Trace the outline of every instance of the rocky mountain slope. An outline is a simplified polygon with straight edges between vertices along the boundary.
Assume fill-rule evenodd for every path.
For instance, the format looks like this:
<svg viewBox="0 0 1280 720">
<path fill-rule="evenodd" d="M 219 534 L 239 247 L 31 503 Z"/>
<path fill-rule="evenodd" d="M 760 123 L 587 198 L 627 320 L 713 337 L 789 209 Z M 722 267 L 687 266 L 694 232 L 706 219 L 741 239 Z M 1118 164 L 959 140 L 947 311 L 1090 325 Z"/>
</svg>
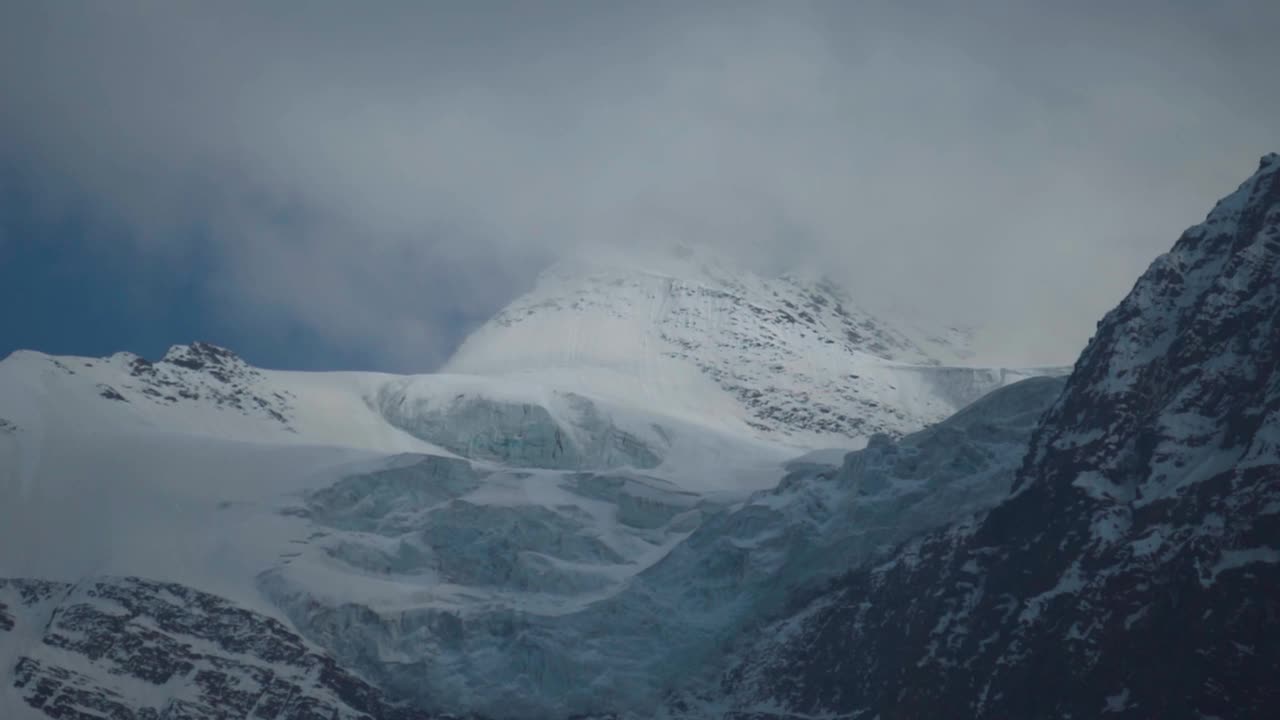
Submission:
<svg viewBox="0 0 1280 720">
<path fill-rule="evenodd" d="M 269 720 L 353 720 L 371 717 L 388 720 L 427 720 L 440 717 L 389 702 L 381 692 L 347 671 L 277 621 L 237 607 L 220 598 L 179 585 L 155 583 L 134 578 L 95 578 L 72 584 L 27 580 L 0 579 L 0 656 L 7 673 L 0 687 L 0 710 L 5 718 L 107 718 L 136 720 L 242 718 Z"/>
<path fill-rule="evenodd" d="M 1005 717 L 1265 718 L 1280 710 L 1280 403 L 1280 155 L 1264 156 L 1258 171 L 1152 265 L 1121 304 L 1104 318 L 1064 389 L 1035 434 L 1012 496 L 986 514 L 915 539 L 880 563 L 852 572 L 803 602 L 740 649 L 736 665 L 722 677 L 717 713 L 729 708 L 733 717 Z"/>
</svg>

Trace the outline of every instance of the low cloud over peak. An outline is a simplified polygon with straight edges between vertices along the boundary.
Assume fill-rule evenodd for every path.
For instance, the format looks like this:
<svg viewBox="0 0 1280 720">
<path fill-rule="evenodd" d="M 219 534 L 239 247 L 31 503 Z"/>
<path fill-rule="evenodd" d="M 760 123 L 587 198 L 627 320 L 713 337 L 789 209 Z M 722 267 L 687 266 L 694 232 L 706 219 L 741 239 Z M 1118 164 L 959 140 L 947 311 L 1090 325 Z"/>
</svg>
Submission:
<svg viewBox="0 0 1280 720">
<path fill-rule="evenodd" d="M 782 270 L 802 259 L 852 286 L 856 294 L 917 306 L 921 314 L 983 327 L 984 359 L 1009 363 L 1067 363 L 1132 280 L 1275 142 L 1280 98 L 1269 91 L 1280 55 L 1265 30 L 1280 24 L 1280 12 L 1258 4 L 1135 3 L 1038 10 L 990 1 L 960 12 L 943 3 L 927 12 L 886 3 L 650 3 L 634 5 L 579 3 L 184 5 L 121 2 L 97 5 L 9 4 L 0 14 L 0 161 L 49 219 L 69 213 L 91 218 L 80 243 L 123 243 L 150 260 L 142 271 L 201 272 L 198 300 L 247 332 L 269 334 L 282 326 L 302 326 L 338 345 L 360 345 L 387 369 L 429 370 L 447 357 L 464 332 L 529 285 L 539 268 L 570 249 L 598 243 L 703 242 L 761 267 Z"/>
</svg>

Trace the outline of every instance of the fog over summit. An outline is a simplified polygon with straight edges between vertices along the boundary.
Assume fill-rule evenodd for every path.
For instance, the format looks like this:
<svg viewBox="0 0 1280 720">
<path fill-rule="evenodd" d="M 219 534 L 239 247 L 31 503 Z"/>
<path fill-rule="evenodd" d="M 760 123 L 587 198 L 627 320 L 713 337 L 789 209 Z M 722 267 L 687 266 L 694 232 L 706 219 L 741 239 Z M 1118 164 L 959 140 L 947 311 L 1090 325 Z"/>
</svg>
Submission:
<svg viewBox="0 0 1280 720">
<path fill-rule="evenodd" d="M 1263 3 L 1128 3 L 1048 8 L 993 2 L 904 8 L 892 3 L 652 3 L 631 7 L 585 3 L 388 4 L 360 9 L 339 3 L 178 5 L 119 2 L 86 7 L 9 2 L 0 14 L 0 178 L 38 224 L 73 228 L 61 257 L 118 256 L 138 276 L 188 276 L 194 308 L 269 349 L 280 365 L 303 362 L 282 338 L 298 327 L 339 348 L 363 347 L 382 369 L 429 371 L 444 361 L 467 333 L 531 285 L 541 268 L 582 246 L 695 242 L 774 273 L 808 262 L 863 296 L 982 329 L 974 346 L 985 363 L 1016 365 L 1069 363 L 1091 333 L 1095 319 L 1122 296 L 1148 260 L 1275 140 L 1274 43 L 1278 11 Z M 33 241 L 16 230 L 0 234 L 0 253 Z M 135 303 L 139 317 L 155 310 L 144 296 Z"/>
</svg>

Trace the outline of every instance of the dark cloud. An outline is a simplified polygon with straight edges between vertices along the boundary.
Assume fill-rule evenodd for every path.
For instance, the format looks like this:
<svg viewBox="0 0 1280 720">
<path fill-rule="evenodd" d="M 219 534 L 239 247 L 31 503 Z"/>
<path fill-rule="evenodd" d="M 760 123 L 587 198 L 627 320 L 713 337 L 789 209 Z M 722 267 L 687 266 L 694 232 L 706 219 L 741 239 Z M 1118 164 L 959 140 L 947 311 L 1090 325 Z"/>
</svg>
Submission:
<svg viewBox="0 0 1280 720">
<path fill-rule="evenodd" d="M 7 3 L 0 15 L 0 159 L 38 190 L 49 213 L 89 207 L 98 221 L 179 270 L 193 256 L 206 266 L 206 299 L 228 318 L 270 329 L 281 322 L 305 326 L 340 343 L 370 346 L 388 368 L 429 369 L 445 357 L 462 331 L 529 284 L 535 270 L 557 254 L 598 243 L 632 244 L 672 239 L 718 244 L 750 262 L 775 269 L 802 259 L 841 277 L 877 305 L 915 306 L 920 314 L 981 325 L 986 359 L 1014 362 L 1069 362 L 1103 312 L 1123 294 L 1143 267 L 1251 170 L 1259 154 L 1276 148 L 1280 98 L 1273 89 L 1280 10 L 1268 3 L 926 3 L 524 3 L 31 3 Z"/>
</svg>

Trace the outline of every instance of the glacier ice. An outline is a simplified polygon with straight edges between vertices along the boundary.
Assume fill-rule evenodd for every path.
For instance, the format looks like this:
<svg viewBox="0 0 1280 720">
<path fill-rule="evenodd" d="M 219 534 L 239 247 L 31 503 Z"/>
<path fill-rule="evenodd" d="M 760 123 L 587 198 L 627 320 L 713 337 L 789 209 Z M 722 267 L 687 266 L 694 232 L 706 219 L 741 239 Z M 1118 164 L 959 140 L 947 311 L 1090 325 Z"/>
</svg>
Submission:
<svg viewBox="0 0 1280 720">
<path fill-rule="evenodd" d="M 434 580 L 381 598 L 330 602 L 308 585 L 307 575 L 283 566 L 262 576 L 261 586 L 307 635 L 391 690 L 443 711 L 478 711 L 498 717 L 545 716 L 610 709 L 648 717 L 663 697 L 712 671 L 738 633 L 781 609 L 790 593 L 879 558 L 893 544 L 988 507 L 1007 493 L 1035 422 L 1062 389 L 1061 379 L 1036 378 L 1003 388 L 944 422 L 897 441 L 878 435 L 865 449 L 848 454 L 840 466 L 800 461 L 777 486 L 735 503 L 717 503 L 634 472 L 502 472 L 484 477 L 478 489 L 433 507 L 434 497 L 364 500 L 344 494 L 346 507 L 367 507 L 373 514 L 357 527 L 393 530 L 422 553 Z M 381 541 L 331 525 L 325 543 L 382 548 Z M 375 497 L 387 487 L 380 481 L 340 480 L 345 492 L 362 488 Z M 420 526 L 388 525 L 387 516 L 420 517 Z M 413 583 L 411 572 L 398 577 L 393 568 L 391 580 Z M 365 569 L 358 559 L 344 559 L 358 573 Z"/>
<path fill-rule="evenodd" d="M 511 400 L 464 392 L 446 396 L 414 392 L 417 388 L 412 381 L 389 384 L 381 389 L 374 401 L 384 417 L 392 424 L 417 437 L 469 458 L 494 461 L 521 467 L 567 469 L 631 466 L 648 469 L 661 463 L 660 442 L 641 438 L 620 428 L 589 399 L 574 393 L 552 393 L 545 403 Z"/>
</svg>

